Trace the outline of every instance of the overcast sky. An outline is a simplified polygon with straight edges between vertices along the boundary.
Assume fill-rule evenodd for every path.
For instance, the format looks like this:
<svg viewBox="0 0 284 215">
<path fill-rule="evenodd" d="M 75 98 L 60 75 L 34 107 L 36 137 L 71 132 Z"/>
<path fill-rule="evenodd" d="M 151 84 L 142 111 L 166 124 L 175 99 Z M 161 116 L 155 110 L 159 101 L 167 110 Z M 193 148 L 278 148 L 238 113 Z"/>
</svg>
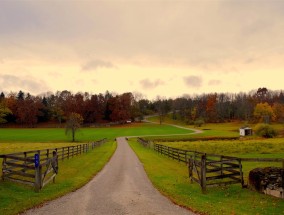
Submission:
<svg viewBox="0 0 284 215">
<path fill-rule="evenodd" d="M 139 91 L 150 99 L 159 95 L 167 97 L 174 97 L 186 94 L 198 94 L 212 92 L 246 92 L 259 87 L 266 87 L 273 90 L 284 89 L 284 0 L 209 0 L 205 1 L 199 0 L 132 0 L 126 1 L 118 0 L 98 1 L 92 0 L 0 0 L 0 91 L 8 92 L 21 90 L 35 94 L 49 91 L 66 90 L 97 93 L 103 93 L 107 90 L 118 93 Z"/>
</svg>

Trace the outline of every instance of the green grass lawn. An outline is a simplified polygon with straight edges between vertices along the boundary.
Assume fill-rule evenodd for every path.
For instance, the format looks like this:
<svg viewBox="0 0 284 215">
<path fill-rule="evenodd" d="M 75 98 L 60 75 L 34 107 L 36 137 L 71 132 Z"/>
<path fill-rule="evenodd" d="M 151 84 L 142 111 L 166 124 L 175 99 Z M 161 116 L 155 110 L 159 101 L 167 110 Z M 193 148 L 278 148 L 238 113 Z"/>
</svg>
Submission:
<svg viewBox="0 0 284 215">
<path fill-rule="evenodd" d="M 134 124 L 107 128 L 82 128 L 76 136 L 77 142 L 71 144 L 71 138 L 65 135 L 65 130 L 58 128 L 8 129 L 0 129 L 0 154 L 10 153 L 30 150 L 52 148 L 73 145 L 98 140 L 103 138 L 107 138 L 112 141 L 107 143 L 84 155 L 59 163 L 60 172 L 56 180 L 56 183 L 47 185 L 40 193 L 35 193 L 30 187 L 8 182 L 0 182 L 0 214 L 13 214 L 41 203 L 65 194 L 82 186 L 96 174 L 105 164 L 115 150 L 116 145 L 113 141 L 115 137 L 124 136 L 169 135 L 169 138 L 179 139 L 181 142 L 173 142 L 163 143 L 176 147 L 190 149 L 187 147 L 196 147 L 199 151 L 204 149 L 207 153 L 211 152 L 239 156 L 256 157 L 260 154 L 264 157 L 270 157 L 270 155 L 284 157 L 283 145 L 281 139 L 276 139 L 272 140 L 274 145 L 277 145 L 278 151 L 269 143 L 261 142 L 253 145 L 253 140 L 249 140 L 245 145 L 241 142 L 227 141 L 223 141 L 222 146 L 218 145 L 220 141 L 205 141 L 183 142 L 183 138 L 198 137 L 231 137 L 238 136 L 238 132 L 236 129 L 240 126 L 235 124 L 208 124 L 200 129 L 206 129 L 203 134 L 193 135 L 187 135 L 190 131 L 166 125 L 161 125 L 146 123 L 138 123 Z M 229 186 L 224 188 L 210 188 L 207 195 L 202 195 L 198 185 L 189 183 L 186 166 L 177 162 L 171 160 L 164 156 L 158 155 L 153 151 L 141 147 L 132 140 L 131 145 L 134 149 L 143 163 L 148 174 L 154 185 L 163 193 L 179 204 L 184 205 L 200 212 L 214 214 L 284 214 L 283 200 L 258 194 L 245 189 L 241 189 L 238 185 Z M 246 170 L 253 167 L 247 164 Z M 178 134 L 181 136 L 173 136 L 170 134 Z M 240 149 L 244 151 L 239 152 Z"/>
<path fill-rule="evenodd" d="M 53 148 L 74 145 L 101 139 L 106 138 L 112 141 L 101 146 L 86 154 L 59 163 L 60 172 L 56 179 L 56 183 L 47 185 L 39 193 L 35 193 L 33 188 L 16 183 L 0 181 L 0 214 L 14 214 L 42 203 L 43 202 L 59 197 L 82 186 L 90 180 L 105 164 L 114 152 L 116 145 L 113 141 L 115 137 L 122 136 L 128 136 L 176 134 L 181 134 L 190 133 L 190 131 L 165 125 L 157 125 L 146 123 L 135 124 L 106 128 L 82 128 L 76 135 L 77 142 L 73 144 L 70 140 L 71 138 L 65 135 L 65 130 L 58 128 L 45 128 L 23 129 L 0 129 L 0 154 L 4 154 L 31 150 Z"/>
<path fill-rule="evenodd" d="M 220 123 L 207 123 L 203 125 L 200 127 L 194 127 L 194 125 L 188 125 L 184 122 L 180 120 L 173 120 L 171 114 L 170 114 L 165 117 L 164 122 L 165 123 L 183 126 L 189 128 L 193 128 L 203 130 L 203 134 L 197 134 L 196 137 L 213 137 L 217 136 L 221 137 L 239 137 L 239 128 L 245 125 L 247 125 L 254 129 L 255 125 L 257 124 L 249 124 L 245 122 L 235 121 L 236 122 Z M 284 128 L 284 124 L 277 123 L 273 123 L 270 125 L 280 133 L 283 133 Z M 147 120 L 158 123 L 158 117 L 151 117 L 147 119 Z M 187 139 L 191 137 L 189 136 L 179 136 L 181 137 L 177 137 L 177 139 Z"/>
<path fill-rule="evenodd" d="M 97 140 L 105 138 L 112 139 L 116 137 L 123 136 L 133 136 L 146 135 L 185 134 L 190 133 L 190 131 L 166 125 L 158 125 L 147 123 L 139 123 L 131 125 L 118 127 L 100 128 L 81 128 L 76 135 L 76 140 L 79 142 L 85 142 Z M 65 135 L 65 130 L 62 128 L 43 128 L 21 129 L 0 129 L 0 155 L 1 153 L 1 143 L 14 142 L 28 143 L 41 142 L 70 142 L 71 138 Z"/>
<path fill-rule="evenodd" d="M 203 153 L 214 154 L 233 156 L 243 158 L 284 158 L 284 138 L 275 138 L 273 139 L 250 139 L 236 140 L 224 141 L 220 140 L 216 141 L 204 141 L 170 142 L 160 142 L 160 144 L 166 145 L 172 147 L 177 148 L 194 151 L 205 152 Z M 255 168 L 260 167 L 265 167 L 269 166 L 282 167 L 282 163 L 280 162 L 275 163 L 269 162 L 242 162 L 243 167 L 244 177 L 245 181 L 247 181 L 249 171 Z"/>
<path fill-rule="evenodd" d="M 284 200 L 250 191 L 247 189 L 242 189 L 240 185 L 232 185 L 224 187 L 209 188 L 206 194 L 202 194 L 200 187 L 195 183 L 190 183 L 188 176 L 187 167 L 183 164 L 158 154 L 151 149 L 143 147 L 134 140 L 130 140 L 130 144 L 143 164 L 148 175 L 154 186 L 162 193 L 178 204 L 192 209 L 192 210 L 197 212 L 215 215 L 224 214 L 260 214 L 275 215 L 284 214 Z"/>
<path fill-rule="evenodd" d="M 111 141 L 102 145 L 87 153 L 59 163 L 59 173 L 56 179 L 56 183 L 49 184 L 45 187 L 38 193 L 34 192 L 33 188 L 15 183 L 3 181 L 0 182 L 0 214 L 7 215 L 12 214 L 16 214 L 22 211 L 40 204 L 63 195 L 67 193 L 75 190 L 79 188 L 85 184 L 101 170 L 105 164 L 110 158 L 114 152 L 116 148 L 116 142 Z"/>
</svg>

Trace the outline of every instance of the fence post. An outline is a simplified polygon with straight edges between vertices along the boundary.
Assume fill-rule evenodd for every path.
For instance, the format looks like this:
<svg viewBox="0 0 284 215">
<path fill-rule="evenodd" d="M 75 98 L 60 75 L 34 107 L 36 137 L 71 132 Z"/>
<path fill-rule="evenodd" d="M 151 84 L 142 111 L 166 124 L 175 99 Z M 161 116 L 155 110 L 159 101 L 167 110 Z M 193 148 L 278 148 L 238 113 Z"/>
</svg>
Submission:
<svg viewBox="0 0 284 215">
<path fill-rule="evenodd" d="M 244 188 L 244 181 L 243 177 L 242 166 L 241 159 L 238 159 L 240 171 L 240 176 L 242 188 Z"/>
<path fill-rule="evenodd" d="M 6 158 L 7 160 L 6 156 L 3 157 L 2 166 L 2 177 L 1 177 L 4 182 L 5 177 L 6 163 Z"/>
<path fill-rule="evenodd" d="M 27 154 L 28 153 L 24 152 L 24 159 L 25 157 L 24 165 L 23 172 L 26 172 L 27 158 Z"/>
<path fill-rule="evenodd" d="M 49 149 L 47 149 L 46 152 L 46 157 L 49 158 Z"/>
<path fill-rule="evenodd" d="M 223 156 L 220 157 L 221 164 L 220 165 L 221 170 L 220 173 L 222 177 L 223 175 Z"/>
<path fill-rule="evenodd" d="M 54 171 L 57 175 L 58 173 L 58 160 L 57 147 L 55 151 L 53 151 L 53 158 L 52 159 L 54 160 L 52 160 L 54 167 L 53 165 Z M 55 177 L 53 177 L 53 183 L 55 183 Z"/>
<path fill-rule="evenodd" d="M 202 192 L 205 193 L 206 191 L 206 154 L 204 154 L 203 156 L 202 154 L 201 161 L 201 184 Z"/>
<path fill-rule="evenodd" d="M 62 162 L 64 159 L 64 151 L 65 147 L 63 147 L 62 150 Z"/>
<path fill-rule="evenodd" d="M 69 160 L 70 151 L 70 147 L 68 145 L 68 156 L 67 154 L 68 158 Z"/>
<path fill-rule="evenodd" d="M 192 180 L 193 174 L 193 162 L 194 162 L 192 158 L 192 155 L 191 155 L 189 160 L 187 160 L 189 174 L 190 182 L 193 183 L 193 178 Z"/>
<path fill-rule="evenodd" d="M 167 147 L 168 151 L 167 149 L 168 153 L 168 157 L 170 157 L 169 151 L 169 147 Z"/>
<path fill-rule="evenodd" d="M 35 171 L 35 191 L 38 192 L 39 192 L 42 186 L 42 179 L 41 181 L 42 177 L 41 171 L 40 156 L 40 151 L 37 152 L 39 153 L 34 155 Z"/>
</svg>

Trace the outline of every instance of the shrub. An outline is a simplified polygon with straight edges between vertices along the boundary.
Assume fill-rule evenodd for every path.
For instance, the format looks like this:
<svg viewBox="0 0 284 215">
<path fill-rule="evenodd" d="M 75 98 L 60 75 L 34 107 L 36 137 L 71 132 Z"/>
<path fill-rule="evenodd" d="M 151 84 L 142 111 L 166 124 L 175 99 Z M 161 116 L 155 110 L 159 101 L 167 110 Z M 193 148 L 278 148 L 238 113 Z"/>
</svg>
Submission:
<svg viewBox="0 0 284 215">
<path fill-rule="evenodd" d="M 276 136 L 277 135 L 277 131 L 271 126 L 267 124 L 257 124 L 255 128 L 255 132 L 257 136 L 259 136 L 267 138 L 272 138 Z"/>
<path fill-rule="evenodd" d="M 203 119 L 196 119 L 198 120 L 194 121 L 194 125 L 197 127 L 200 127 L 205 123 Z"/>
</svg>

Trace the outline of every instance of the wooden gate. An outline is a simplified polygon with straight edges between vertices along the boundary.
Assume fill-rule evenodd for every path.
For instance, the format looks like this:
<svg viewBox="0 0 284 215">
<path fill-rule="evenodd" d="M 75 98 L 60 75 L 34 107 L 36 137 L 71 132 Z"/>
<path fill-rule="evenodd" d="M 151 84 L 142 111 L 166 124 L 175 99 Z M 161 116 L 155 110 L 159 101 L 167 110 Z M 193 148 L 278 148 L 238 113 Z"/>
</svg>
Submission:
<svg viewBox="0 0 284 215">
<path fill-rule="evenodd" d="M 36 190 L 40 190 L 41 189 L 52 180 L 53 180 L 53 184 L 55 181 L 55 177 L 58 173 L 58 159 L 56 151 L 53 151 L 53 156 L 52 158 L 48 158 L 45 163 L 40 164 L 39 168 L 36 168 L 36 177 L 35 184 Z"/>
<path fill-rule="evenodd" d="M 191 154 L 188 164 L 189 175 L 191 182 L 196 181 L 201 187 L 203 192 L 206 192 L 206 187 L 219 185 L 224 184 L 234 184 L 239 183 L 243 186 L 244 185 L 242 168 L 241 159 L 234 157 L 224 156 L 195 152 L 192 156 Z"/>
</svg>

